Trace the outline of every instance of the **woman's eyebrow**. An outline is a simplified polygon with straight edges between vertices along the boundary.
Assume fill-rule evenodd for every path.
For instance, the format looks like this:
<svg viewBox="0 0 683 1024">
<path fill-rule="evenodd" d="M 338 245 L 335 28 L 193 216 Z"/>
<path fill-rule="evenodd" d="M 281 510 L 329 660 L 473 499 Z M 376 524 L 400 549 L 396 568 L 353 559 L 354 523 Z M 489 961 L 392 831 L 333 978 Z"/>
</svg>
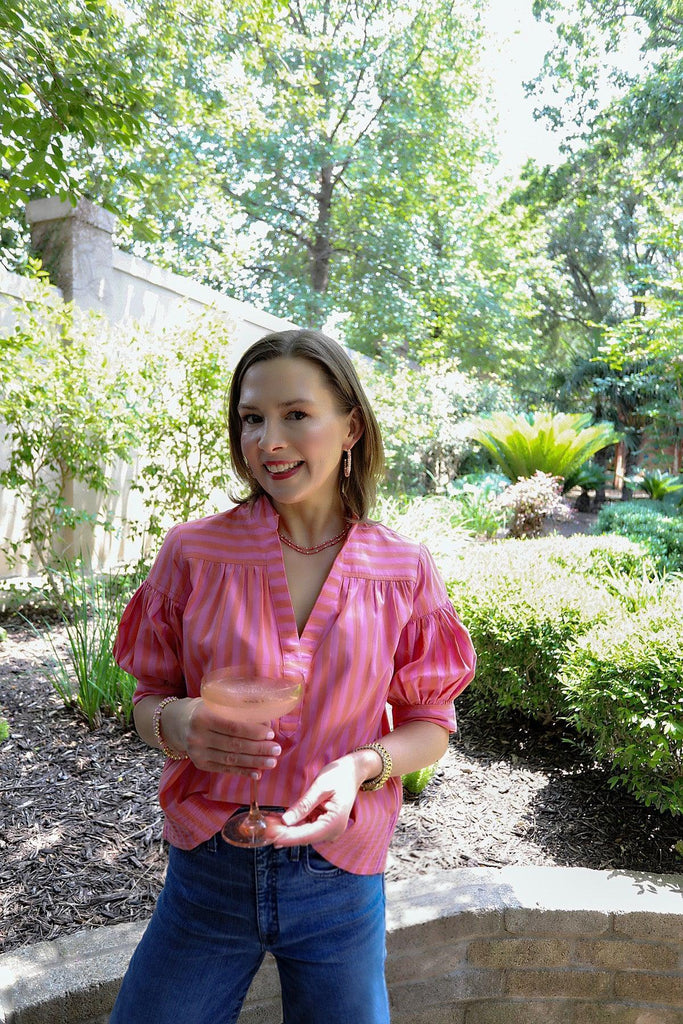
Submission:
<svg viewBox="0 0 683 1024">
<path fill-rule="evenodd" d="M 304 398 L 299 398 L 292 400 L 278 403 L 278 408 L 289 408 L 306 404 L 310 404 L 312 400 Z M 239 402 L 238 410 L 249 411 L 256 411 L 259 407 L 251 404 Z"/>
</svg>

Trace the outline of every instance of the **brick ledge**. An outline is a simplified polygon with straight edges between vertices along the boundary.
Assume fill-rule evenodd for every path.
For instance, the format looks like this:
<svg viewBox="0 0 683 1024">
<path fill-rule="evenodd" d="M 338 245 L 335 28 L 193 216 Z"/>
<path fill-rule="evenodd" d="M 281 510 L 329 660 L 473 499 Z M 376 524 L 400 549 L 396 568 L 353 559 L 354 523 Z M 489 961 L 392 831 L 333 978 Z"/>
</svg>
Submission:
<svg viewBox="0 0 683 1024">
<path fill-rule="evenodd" d="M 554 867 L 509 867 L 500 869 L 455 869 L 388 884 L 388 978 L 394 1024 L 515 1024 L 617 1021 L 621 1024 L 683 1024 L 680 982 L 683 956 L 683 876 Z M 105 1024 L 123 972 L 145 926 L 144 922 L 103 927 L 28 947 L 0 957 L 0 1024 Z M 277 974 L 269 957 L 251 988 L 239 1024 L 280 1024 Z"/>
</svg>

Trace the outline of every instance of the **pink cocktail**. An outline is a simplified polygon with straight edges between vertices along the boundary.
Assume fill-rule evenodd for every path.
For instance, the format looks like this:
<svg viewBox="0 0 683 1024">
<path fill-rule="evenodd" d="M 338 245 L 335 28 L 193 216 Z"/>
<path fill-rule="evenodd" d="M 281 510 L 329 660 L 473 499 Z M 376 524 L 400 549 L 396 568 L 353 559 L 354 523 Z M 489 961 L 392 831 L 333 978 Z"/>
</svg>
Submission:
<svg viewBox="0 0 683 1024">
<path fill-rule="evenodd" d="M 229 667 L 212 671 L 203 678 L 201 685 L 201 695 L 205 702 L 231 722 L 272 723 L 294 710 L 302 698 L 303 690 L 303 679 L 300 675 L 275 678 L 260 675 L 246 667 Z M 263 814 L 257 803 L 257 779 L 250 778 L 250 810 L 229 818 L 223 828 L 222 835 L 227 842 L 242 847 L 258 847 L 268 845 L 274 841 L 280 818 L 273 813 Z"/>
</svg>

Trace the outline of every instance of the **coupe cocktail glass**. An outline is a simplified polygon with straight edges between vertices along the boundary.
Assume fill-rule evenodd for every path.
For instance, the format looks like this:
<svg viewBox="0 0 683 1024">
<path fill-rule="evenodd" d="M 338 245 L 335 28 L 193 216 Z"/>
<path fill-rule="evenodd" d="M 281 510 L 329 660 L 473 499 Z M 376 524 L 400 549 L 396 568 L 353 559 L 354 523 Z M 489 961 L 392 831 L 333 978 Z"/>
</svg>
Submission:
<svg viewBox="0 0 683 1024">
<path fill-rule="evenodd" d="M 261 675 L 247 667 L 228 667 L 212 671 L 203 678 L 201 685 L 201 695 L 205 702 L 232 722 L 271 723 L 276 727 L 276 720 L 290 713 L 300 702 L 303 692 L 303 676 L 295 675 L 274 678 Z M 264 814 L 259 807 L 257 800 L 257 779 L 250 778 L 250 810 L 231 816 L 222 829 L 223 838 L 233 845 L 244 847 L 259 847 L 271 844 L 275 838 L 280 817 L 272 813 Z"/>
</svg>

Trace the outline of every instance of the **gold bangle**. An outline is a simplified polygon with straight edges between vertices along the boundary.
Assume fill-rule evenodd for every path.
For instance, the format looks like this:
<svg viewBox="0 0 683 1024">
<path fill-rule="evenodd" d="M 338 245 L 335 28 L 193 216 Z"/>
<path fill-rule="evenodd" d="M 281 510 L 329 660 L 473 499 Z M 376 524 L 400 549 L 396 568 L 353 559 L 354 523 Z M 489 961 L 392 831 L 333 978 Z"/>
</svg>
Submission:
<svg viewBox="0 0 683 1024">
<path fill-rule="evenodd" d="M 165 698 L 156 706 L 152 720 L 154 735 L 158 743 L 160 748 L 166 757 L 174 761 L 184 760 L 189 756 L 185 753 L 176 751 L 169 747 L 162 736 L 161 727 L 161 715 L 164 708 L 169 704 L 178 700 L 178 696 L 170 696 Z"/>
<path fill-rule="evenodd" d="M 382 761 L 382 769 L 378 775 L 363 782 L 360 788 L 363 791 L 376 791 L 382 788 L 391 776 L 393 767 L 391 757 L 388 751 L 382 744 L 375 742 L 376 743 L 366 744 L 355 748 L 356 751 L 367 750 L 373 750 L 379 755 Z"/>
</svg>

